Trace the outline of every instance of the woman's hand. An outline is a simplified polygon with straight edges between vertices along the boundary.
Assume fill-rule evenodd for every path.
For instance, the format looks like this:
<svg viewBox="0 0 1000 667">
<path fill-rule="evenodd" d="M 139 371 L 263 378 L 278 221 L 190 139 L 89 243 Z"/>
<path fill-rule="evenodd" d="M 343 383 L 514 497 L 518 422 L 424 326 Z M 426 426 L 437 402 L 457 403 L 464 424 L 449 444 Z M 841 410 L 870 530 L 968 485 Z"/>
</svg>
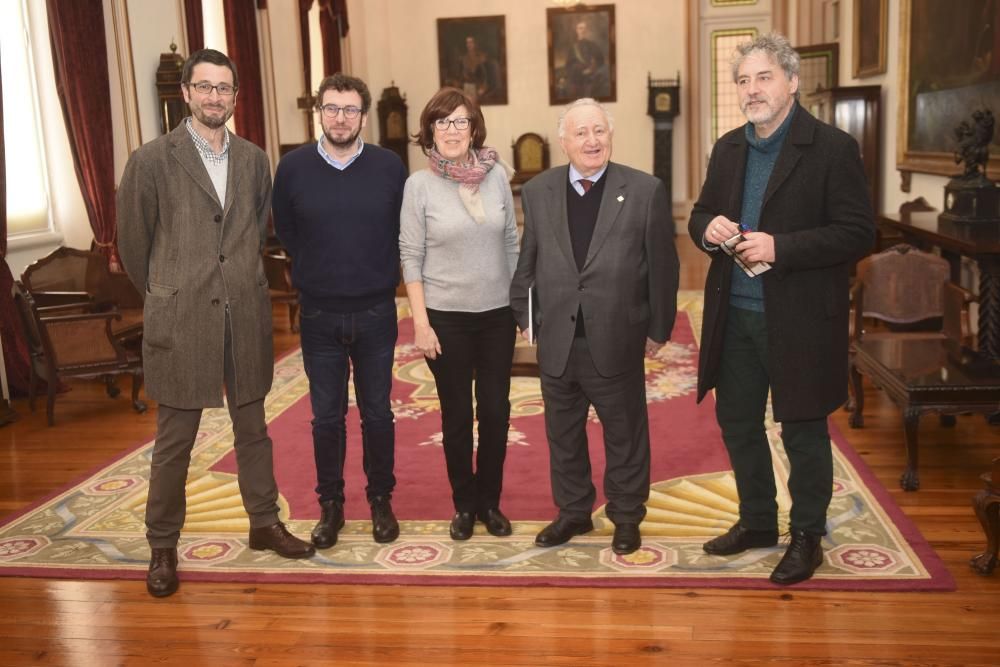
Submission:
<svg viewBox="0 0 1000 667">
<path fill-rule="evenodd" d="M 420 351 L 428 358 L 433 360 L 442 353 L 441 347 L 436 334 L 429 324 L 427 325 L 415 325 L 415 344 Z"/>
</svg>

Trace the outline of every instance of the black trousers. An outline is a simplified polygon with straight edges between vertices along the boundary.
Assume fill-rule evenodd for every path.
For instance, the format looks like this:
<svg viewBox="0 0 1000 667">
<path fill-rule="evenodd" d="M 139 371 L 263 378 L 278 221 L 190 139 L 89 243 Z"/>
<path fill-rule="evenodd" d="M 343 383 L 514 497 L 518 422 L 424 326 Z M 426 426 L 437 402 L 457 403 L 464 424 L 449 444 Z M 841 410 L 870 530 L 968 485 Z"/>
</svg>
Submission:
<svg viewBox="0 0 1000 667">
<path fill-rule="evenodd" d="M 637 359 L 633 369 L 616 376 L 604 377 L 597 372 L 585 337 L 574 338 L 564 374 L 557 377 L 541 373 L 541 386 L 545 409 L 545 422 L 550 451 L 550 470 L 553 498 L 562 517 L 576 521 L 589 518 L 596 499 L 596 491 L 593 484 L 586 429 L 589 409 L 593 404 L 603 429 L 606 465 L 603 486 L 608 501 L 606 514 L 613 523 L 639 523 L 645 515 L 650 483 L 650 447 L 643 358 Z"/>
<path fill-rule="evenodd" d="M 509 306 L 480 313 L 428 310 L 429 321 L 437 336 L 442 352 L 435 360 L 426 360 L 435 378 L 442 414 L 443 446 L 455 510 L 465 512 L 477 512 L 499 507 L 510 417 L 510 378 L 515 338 L 515 322 Z M 473 417 L 478 421 L 478 444 L 473 442 Z M 475 398 L 475 415 L 473 409 L 473 394 Z M 475 449 L 475 470 L 472 464 Z"/>
<path fill-rule="evenodd" d="M 751 530 L 772 530 L 777 528 L 777 509 L 774 467 L 764 425 L 766 405 L 770 383 L 768 371 L 768 340 L 764 313 L 731 307 L 728 312 L 721 365 L 716 390 L 716 414 L 735 474 L 740 503 L 740 522 Z M 832 496 L 833 476 L 832 454 L 826 418 L 783 422 L 781 436 L 790 466 L 788 485 L 792 501 L 790 527 L 818 535 L 825 534 L 826 513 Z"/>
</svg>

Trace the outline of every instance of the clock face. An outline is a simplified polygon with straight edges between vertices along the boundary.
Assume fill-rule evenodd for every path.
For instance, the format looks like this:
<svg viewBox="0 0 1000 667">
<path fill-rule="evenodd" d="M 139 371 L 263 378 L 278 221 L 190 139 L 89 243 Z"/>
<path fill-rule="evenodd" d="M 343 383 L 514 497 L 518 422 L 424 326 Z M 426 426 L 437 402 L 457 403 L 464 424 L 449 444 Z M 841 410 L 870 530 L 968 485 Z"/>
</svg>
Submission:
<svg viewBox="0 0 1000 667">
<path fill-rule="evenodd" d="M 405 123 L 402 114 L 397 111 L 393 111 L 388 115 L 386 125 L 386 134 L 388 139 L 403 139 L 406 135 Z"/>
<path fill-rule="evenodd" d="M 656 95 L 654 102 L 656 112 L 669 112 L 672 108 L 672 99 L 669 93 L 663 92 Z"/>
</svg>

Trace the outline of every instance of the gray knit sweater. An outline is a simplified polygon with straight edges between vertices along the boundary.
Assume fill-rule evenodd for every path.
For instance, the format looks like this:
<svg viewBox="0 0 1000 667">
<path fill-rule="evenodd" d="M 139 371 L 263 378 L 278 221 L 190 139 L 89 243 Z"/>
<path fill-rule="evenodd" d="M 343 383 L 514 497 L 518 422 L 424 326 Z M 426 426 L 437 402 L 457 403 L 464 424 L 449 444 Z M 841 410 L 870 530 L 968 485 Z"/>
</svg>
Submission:
<svg viewBox="0 0 1000 667">
<path fill-rule="evenodd" d="M 436 310 L 470 312 L 482 312 L 509 305 L 509 288 L 518 257 L 518 239 L 512 194 L 504 169 L 498 164 L 487 175 L 479 187 L 487 220 L 479 225 L 466 210 L 458 194 L 458 184 L 443 178 L 426 169 L 413 173 L 405 184 L 400 221 L 400 253 L 404 282 L 422 281 L 426 307 Z"/>
</svg>

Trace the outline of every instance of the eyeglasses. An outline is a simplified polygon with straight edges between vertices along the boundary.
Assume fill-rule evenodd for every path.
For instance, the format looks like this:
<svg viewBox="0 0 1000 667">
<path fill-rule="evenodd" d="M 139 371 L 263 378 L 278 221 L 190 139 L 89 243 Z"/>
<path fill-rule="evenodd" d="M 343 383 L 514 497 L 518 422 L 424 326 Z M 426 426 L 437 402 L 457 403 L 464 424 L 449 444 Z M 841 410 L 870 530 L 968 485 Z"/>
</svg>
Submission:
<svg viewBox="0 0 1000 667">
<path fill-rule="evenodd" d="M 345 106 L 343 107 L 332 104 L 328 104 L 319 107 L 325 117 L 330 119 L 334 119 L 343 111 L 345 118 L 353 120 L 358 117 L 362 110 L 356 106 Z"/>
<path fill-rule="evenodd" d="M 453 123 L 456 130 L 463 131 L 469 128 L 470 126 L 471 119 L 466 117 L 459 117 L 454 119 L 440 118 L 434 121 L 434 127 L 438 130 L 446 132 Z"/>
<path fill-rule="evenodd" d="M 206 81 L 201 81 L 196 83 L 190 83 L 186 84 L 190 88 L 194 88 L 199 94 L 208 95 L 214 90 L 222 97 L 228 97 L 234 95 L 236 91 L 235 87 L 226 83 L 222 83 L 214 85 Z"/>
</svg>

